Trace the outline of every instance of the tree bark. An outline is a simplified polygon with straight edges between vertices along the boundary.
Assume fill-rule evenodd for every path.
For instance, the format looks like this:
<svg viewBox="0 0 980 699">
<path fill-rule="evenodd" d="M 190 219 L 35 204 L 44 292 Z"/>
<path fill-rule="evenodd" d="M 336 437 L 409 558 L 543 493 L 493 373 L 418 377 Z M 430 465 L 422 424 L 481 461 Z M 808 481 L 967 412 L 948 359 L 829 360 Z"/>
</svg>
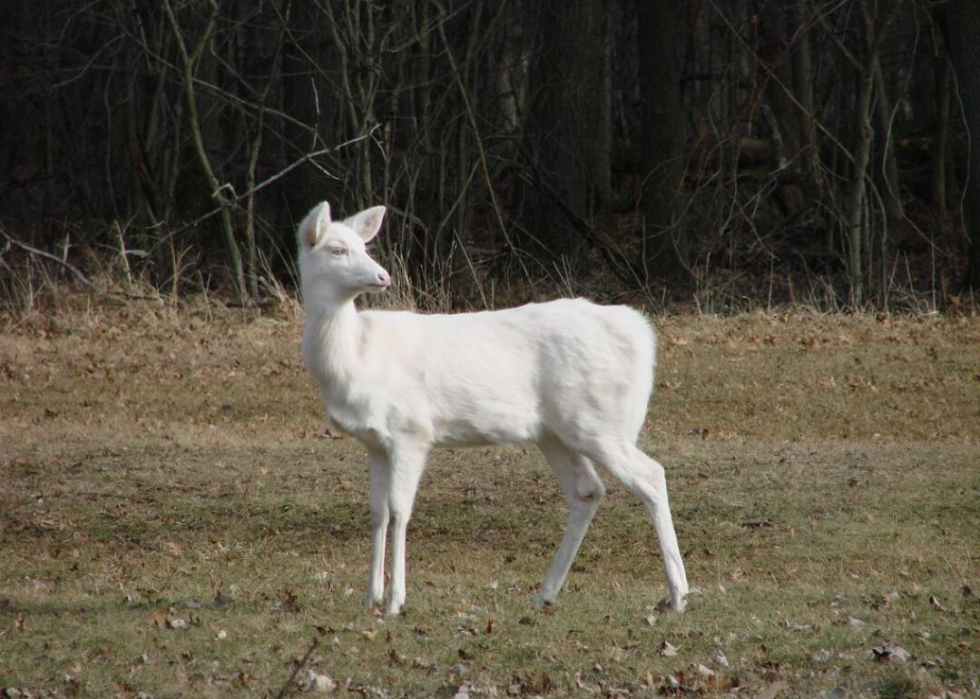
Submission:
<svg viewBox="0 0 980 699">
<path fill-rule="evenodd" d="M 980 42 L 976 41 L 980 33 L 980 5 L 974 0 L 953 0 L 943 7 L 949 52 L 969 136 L 968 141 L 967 167 L 968 179 L 963 200 L 965 224 L 969 240 L 968 267 L 963 283 L 965 287 L 975 290 L 980 289 Z"/>
<path fill-rule="evenodd" d="M 936 122 L 931 164 L 931 200 L 940 226 L 944 226 L 947 210 L 946 183 L 947 154 L 948 150 L 948 126 L 950 114 L 950 89 L 951 75 L 949 63 L 947 56 L 942 56 L 936 59 Z"/>
<path fill-rule="evenodd" d="M 642 138 L 642 159 L 645 176 L 644 197 L 644 245 L 643 262 L 648 274 L 665 277 L 685 277 L 689 275 L 691 251 L 691 234 L 679 222 L 680 194 L 682 189 L 688 126 L 682 100 L 682 84 L 686 28 L 684 3 L 651 1 L 640 2 L 638 19 L 639 71 L 643 109 Z"/>
<path fill-rule="evenodd" d="M 862 216 L 865 203 L 865 181 L 873 136 L 870 111 L 873 82 L 873 68 L 869 64 L 859 77 L 857 104 L 854 114 L 858 120 L 853 177 L 846 196 L 845 220 L 845 236 L 848 246 L 848 271 L 852 304 L 858 308 L 863 302 L 865 272 L 863 242 L 865 235 Z"/>
<path fill-rule="evenodd" d="M 876 144 L 880 154 L 880 165 L 879 180 L 884 185 L 881 193 L 887 219 L 891 225 L 897 224 L 905 219 L 904 208 L 901 200 L 899 175 L 894 150 L 894 143 L 892 123 L 892 103 L 888 94 L 879 57 L 874 63 Z"/>
<path fill-rule="evenodd" d="M 178 44 L 181 58 L 181 69 L 187 109 L 188 125 L 200 165 L 212 190 L 211 196 L 221 208 L 219 216 L 227 247 L 231 266 L 232 279 L 240 302 L 244 304 L 249 301 L 248 292 L 242 259 L 235 233 L 228 202 L 222 187 L 222 183 L 216 175 L 202 135 L 201 121 L 198 116 L 197 99 L 194 84 L 194 68 L 197 61 L 211 36 L 218 10 L 215 6 L 201 38 L 193 51 L 189 51 L 185 44 L 177 18 L 169 2 L 165 0 L 164 9 L 170 22 L 174 37 Z M 174 284 L 178 283 L 175 275 Z"/>
<path fill-rule="evenodd" d="M 761 15 L 758 25 L 759 41 L 759 55 L 764 61 L 767 74 L 763 77 L 767 99 L 777 122 L 778 140 L 782 145 L 777 154 L 778 166 L 782 168 L 799 157 L 802 146 L 803 131 L 807 125 L 798 106 L 800 102 L 796 94 L 795 66 L 792 55 L 797 52 L 791 38 L 795 32 L 796 13 L 792 3 L 778 3 Z"/>
<path fill-rule="evenodd" d="M 903 0 L 896 0 L 888 7 L 873 6 L 868 0 L 864 0 L 861 7 L 866 45 L 864 60 L 860 62 L 851 55 L 849 59 L 856 69 L 857 93 L 854 114 L 857 120 L 853 149 L 853 164 L 852 177 L 845 194 L 844 225 L 844 236 L 848 250 L 847 264 L 852 306 L 858 307 L 863 304 L 868 271 L 872 266 L 874 260 L 871 247 L 871 231 L 870 210 L 866 197 L 866 181 L 874 134 L 872 123 L 872 95 L 875 85 L 875 69 L 879 62 L 880 50 L 889 25 Z"/>
<path fill-rule="evenodd" d="M 609 3 L 605 0 L 579 0 L 571 3 L 560 0 L 545 0 L 540 3 L 537 21 L 538 49 L 530 67 L 529 131 L 532 166 L 551 192 L 558 195 L 578 218 L 601 226 L 607 214 L 611 187 L 611 86 L 609 32 Z M 532 243 L 529 247 L 553 258 L 573 257 L 583 241 L 548 193 L 537 191 L 526 210 L 525 223 Z"/>
<path fill-rule="evenodd" d="M 809 27 L 804 26 L 805 19 L 804 0 L 799 0 L 796 9 L 796 19 L 799 25 L 795 49 L 792 55 L 794 91 L 800 103 L 801 137 L 801 146 L 805 151 L 804 166 L 806 194 L 812 203 L 821 201 L 823 194 L 822 171 L 817 135 L 816 107 L 814 96 L 814 81 L 812 52 Z"/>
</svg>

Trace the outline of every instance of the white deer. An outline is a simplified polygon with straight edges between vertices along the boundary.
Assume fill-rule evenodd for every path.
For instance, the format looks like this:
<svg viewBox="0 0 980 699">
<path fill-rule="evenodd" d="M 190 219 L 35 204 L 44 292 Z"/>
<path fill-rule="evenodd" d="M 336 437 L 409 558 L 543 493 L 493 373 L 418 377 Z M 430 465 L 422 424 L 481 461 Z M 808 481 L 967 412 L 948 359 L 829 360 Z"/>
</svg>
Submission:
<svg viewBox="0 0 980 699">
<path fill-rule="evenodd" d="M 508 310 L 447 315 L 426 315 L 397 311 L 358 311 L 353 301 L 362 293 L 384 291 L 391 284 L 389 273 L 370 257 L 365 246 L 379 232 L 386 209 L 379 205 L 337 222 L 325 201 L 309 213 L 298 228 L 298 259 L 306 317 L 302 346 L 305 362 L 317 384 L 331 424 L 362 442 L 369 454 L 372 549 L 366 604 L 372 608 L 383 601 L 386 535 L 392 523 L 390 592 L 386 612 L 398 615 L 406 599 L 406 532 L 419 482 L 432 447 L 535 442 L 556 474 L 570 509 L 564 535 L 533 604 L 550 604 L 559 593 L 605 490 L 594 465 L 602 466 L 644 501 L 654 521 L 674 611 L 684 611 L 689 587 L 670 512 L 663 467 L 636 446 L 653 386 L 656 336 L 643 314 L 624 306 L 598 306 L 581 299 L 532 304 Z"/>
</svg>

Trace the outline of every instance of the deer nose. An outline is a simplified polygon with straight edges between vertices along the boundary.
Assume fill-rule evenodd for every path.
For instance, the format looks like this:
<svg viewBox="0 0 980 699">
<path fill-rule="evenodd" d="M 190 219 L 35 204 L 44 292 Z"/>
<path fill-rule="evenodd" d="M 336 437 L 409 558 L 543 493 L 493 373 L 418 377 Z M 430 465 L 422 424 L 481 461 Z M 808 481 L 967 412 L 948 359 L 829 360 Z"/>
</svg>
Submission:
<svg viewBox="0 0 980 699">
<path fill-rule="evenodd" d="M 379 285 L 385 287 L 389 286 L 391 282 L 390 276 L 388 272 L 384 270 L 380 270 L 377 274 L 377 280 Z"/>
</svg>

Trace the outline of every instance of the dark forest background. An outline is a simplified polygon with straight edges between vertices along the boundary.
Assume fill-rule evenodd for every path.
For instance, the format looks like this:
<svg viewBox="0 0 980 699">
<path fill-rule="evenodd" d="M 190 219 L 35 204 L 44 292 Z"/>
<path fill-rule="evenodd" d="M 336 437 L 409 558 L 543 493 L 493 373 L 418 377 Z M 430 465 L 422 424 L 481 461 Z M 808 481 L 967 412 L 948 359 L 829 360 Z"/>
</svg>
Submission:
<svg viewBox="0 0 980 699">
<path fill-rule="evenodd" d="M 902 308 L 928 298 L 935 308 L 958 303 L 980 285 L 980 6 L 972 0 L 692 0 L 688 2 L 514 0 L 5 0 L 0 6 L 0 288 L 9 295 L 35 265 L 80 281 L 106 267 L 159 286 L 197 283 L 247 305 L 263 301 L 278 284 L 293 285 L 294 225 L 322 198 L 341 213 L 384 202 L 390 210 L 378 253 L 422 305 L 429 298 L 459 308 L 539 298 L 561 292 L 664 303 L 694 299 L 716 311 L 762 303 L 806 302 L 836 307 Z"/>
</svg>

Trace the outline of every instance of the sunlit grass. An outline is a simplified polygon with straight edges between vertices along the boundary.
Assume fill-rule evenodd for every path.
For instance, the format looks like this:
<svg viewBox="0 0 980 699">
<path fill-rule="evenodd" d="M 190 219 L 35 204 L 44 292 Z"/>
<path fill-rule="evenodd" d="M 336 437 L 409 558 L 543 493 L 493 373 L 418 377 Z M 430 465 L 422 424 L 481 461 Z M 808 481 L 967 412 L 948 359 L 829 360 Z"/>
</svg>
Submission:
<svg viewBox="0 0 980 699">
<path fill-rule="evenodd" d="M 786 696 L 817 696 L 843 685 L 851 697 L 922 697 L 946 691 L 975 692 L 980 658 L 980 322 L 960 320 L 753 316 L 730 319 L 671 319 L 663 323 L 658 387 L 642 446 L 667 466 L 674 515 L 694 592 L 688 613 L 674 617 L 655 608 L 667 592 L 653 529 L 641 504 L 613 482 L 556 606 L 537 613 L 527 605 L 559 541 L 565 511 L 558 487 L 534 448 L 455 450 L 433 454 L 409 533 L 409 600 L 403 618 L 383 619 L 361 607 L 370 544 L 364 456 L 355 441 L 319 439 L 320 410 L 297 353 L 298 319 L 145 315 L 128 308 L 125 317 L 105 313 L 61 319 L 57 333 L 21 328 L 0 338 L 0 687 L 67 697 L 275 696 L 312 643 L 318 642 L 298 678 L 312 671 L 333 677 L 338 695 L 451 697 L 464 685 L 471 695 L 650 696 L 663 692 L 753 696 L 783 680 Z M 905 664 L 877 662 L 870 649 L 892 643 L 912 654 Z M 657 653 L 666 640 L 677 654 Z"/>
</svg>

